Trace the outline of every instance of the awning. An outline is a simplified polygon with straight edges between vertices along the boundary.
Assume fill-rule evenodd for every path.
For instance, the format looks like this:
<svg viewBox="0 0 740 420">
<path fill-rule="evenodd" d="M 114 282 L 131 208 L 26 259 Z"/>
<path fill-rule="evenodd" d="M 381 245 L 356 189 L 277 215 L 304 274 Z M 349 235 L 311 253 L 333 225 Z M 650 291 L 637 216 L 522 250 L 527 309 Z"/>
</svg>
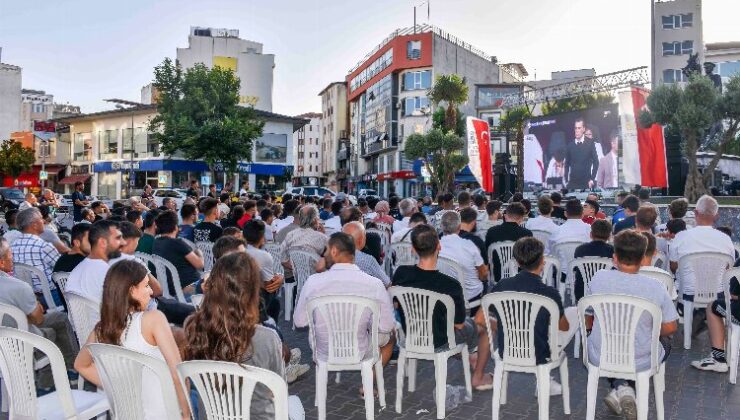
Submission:
<svg viewBox="0 0 740 420">
<path fill-rule="evenodd" d="M 59 181 L 58 184 L 63 185 L 73 185 L 79 181 L 80 182 L 86 182 L 91 176 L 91 174 L 82 174 L 78 175 L 74 175 L 68 176 Z"/>
</svg>

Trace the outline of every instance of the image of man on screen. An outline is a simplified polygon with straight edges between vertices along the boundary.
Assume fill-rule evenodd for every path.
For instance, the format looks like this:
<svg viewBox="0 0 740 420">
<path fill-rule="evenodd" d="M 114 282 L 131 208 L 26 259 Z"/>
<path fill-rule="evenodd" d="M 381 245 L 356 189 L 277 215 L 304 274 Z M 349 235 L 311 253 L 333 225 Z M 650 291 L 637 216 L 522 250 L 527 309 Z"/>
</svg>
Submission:
<svg viewBox="0 0 740 420">
<path fill-rule="evenodd" d="M 618 142 L 619 138 L 616 132 L 610 136 L 610 151 L 600 159 L 596 179 L 597 186 L 601 188 L 618 188 Z"/>
<path fill-rule="evenodd" d="M 593 140 L 585 137 L 585 124 L 583 118 L 576 118 L 574 128 L 575 137 L 574 141 L 567 144 L 565 166 L 565 175 L 568 190 L 580 190 L 594 187 L 597 172 L 599 164 L 598 157 Z"/>
</svg>

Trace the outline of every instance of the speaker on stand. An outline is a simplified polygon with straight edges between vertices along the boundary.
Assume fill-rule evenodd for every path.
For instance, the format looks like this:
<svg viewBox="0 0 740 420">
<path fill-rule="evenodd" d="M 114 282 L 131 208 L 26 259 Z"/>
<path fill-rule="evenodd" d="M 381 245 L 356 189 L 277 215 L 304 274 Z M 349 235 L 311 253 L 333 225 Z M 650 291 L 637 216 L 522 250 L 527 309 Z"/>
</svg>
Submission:
<svg viewBox="0 0 740 420">
<path fill-rule="evenodd" d="M 501 200 L 505 202 L 504 199 L 508 194 L 509 198 L 514 191 L 516 183 L 516 175 L 512 173 L 511 158 L 508 153 L 498 153 L 495 155 L 494 172 L 494 190 Z"/>
</svg>

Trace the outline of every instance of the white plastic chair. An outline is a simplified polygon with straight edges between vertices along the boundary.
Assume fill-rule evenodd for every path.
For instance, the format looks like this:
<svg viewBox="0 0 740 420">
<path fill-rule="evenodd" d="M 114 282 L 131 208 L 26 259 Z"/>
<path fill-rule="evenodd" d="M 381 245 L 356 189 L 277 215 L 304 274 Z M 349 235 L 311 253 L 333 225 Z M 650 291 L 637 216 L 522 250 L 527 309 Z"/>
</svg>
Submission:
<svg viewBox="0 0 740 420">
<path fill-rule="evenodd" d="M 460 284 L 464 293 L 466 289 L 465 281 L 466 282 L 464 270 L 459 263 L 447 257 L 439 256 L 437 260 L 437 270 L 444 274 L 456 279 Z M 469 301 L 465 298 L 466 309 L 480 306 L 480 299 L 472 301 Z"/>
<path fill-rule="evenodd" d="M 378 385 L 378 397 L 382 408 L 386 406 L 382 363 L 379 352 L 378 331 L 380 309 L 377 301 L 362 296 L 335 295 L 318 297 L 308 301 L 306 307 L 308 316 L 309 338 L 316 368 L 316 384 L 315 403 L 318 408 L 318 419 L 322 420 L 326 419 L 326 407 L 328 372 L 361 371 L 364 394 L 366 416 L 368 420 L 374 419 L 373 368 Z M 317 324 L 326 330 L 328 341 L 326 349 L 319 349 L 316 342 Z M 359 342 L 360 334 L 368 334 L 368 348 L 364 350 L 360 349 Z M 366 324 L 369 315 L 370 325 Z"/>
<path fill-rule="evenodd" d="M 589 352 L 584 350 L 583 355 L 584 363 L 588 369 L 587 408 L 587 420 L 595 419 L 596 402 L 599 378 L 604 377 L 619 379 L 632 380 L 636 382 L 637 418 L 641 420 L 647 420 L 649 404 L 649 379 L 653 378 L 657 420 L 664 420 L 664 407 L 663 396 L 665 389 L 665 366 L 659 359 L 659 336 L 662 320 L 662 313 L 660 307 L 654 303 L 638 297 L 623 295 L 602 294 L 583 297 L 578 304 L 579 323 L 581 331 L 586 331 L 585 316 L 588 308 L 593 308 L 594 322 L 599 324 L 601 343 L 599 367 L 589 361 Z M 638 373 L 635 358 L 635 338 L 639 321 L 644 314 L 652 318 L 650 369 Z M 582 334 L 582 346 L 587 349 L 587 336 Z"/>
<path fill-rule="evenodd" d="M 204 298 L 204 294 L 193 294 L 195 295 L 191 295 L 191 302 L 192 304 L 196 309 L 200 307 L 202 303 Z"/>
<path fill-rule="evenodd" d="M 397 242 L 390 245 L 391 270 L 393 274 L 399 266 L 410 265 L 414 265 L 418 262 L 419 258 L 413 251 L 413 245 L 409 242 Z"/>
<path fill-rule="evenodd" d="M 250 415 L 252 395 L 257 384 L 265 385 L 272 392 L 276 420 L 288 420 L 288 395 L 287 384 L 283 378 L 275 373 L 264 369 L 236 363 L 216 361 L 186 361 L 176 367 L 184 390 L 188 388 L 187 379 L 195 387 L 202 403 L 207 419 L 212 420 L 230 420 L 241 419 L 248 420 Z M 192 412 L 196 409 L 189 398 Z"/>
<path fill-rule="evenodd" d="M 575 251 L 577 247 L 585 242 L 580 241 L 568 241 L 564 242 L 556 243 L 551 246 L 550 253 L 560 261 L 561 270 L 566 270 L 571 262 L 574 258 Z M 564 299 L 566 289 L 566 284 L 558 281 L 558 289 Z M 570 276 L 566 276 L 566 278 Z"/>
<path fill-rule="evenodd" d="M 19 263 L 14 263 L 14 273 L 16 277 L 26 282 L 33 287 L 34 283 L 33 278 L 37 278 L 41 288 L 42 294 L 47 305 L 49 311 L 63 311 L 65 307 L 56 305 L 51 292 L 50 282 L 43 270 L 27 264 Z"/>
<path fill-rule="evenodd" d="M 660 282 L 665 286 L 670 297 L 674 301 L 678 298 L 678 294 L 675 285 L 674 278 L 673 274 L 660 268 L 656 266 L 645 266 L 641 267 L 639 273 L 646 276 L 654 279 Z"/>
<path fill-rule="evenodd" d="M 552 256 L 547 255 L 543 258 L 545 258 L 545 265 L 543 269 L 542 278 L 544 283 L 557 289 L 560 283 L 561 269 L 560 262 L 557 258 Z"/>
<path fill-rule="evenodd" d="M 485 241 L 486 236 L 488 231 L 491 227 L 497 226 L 503 223 L 502 219 L 495 222 L 491 222 L 487 220 L 477 222 L 476 227 L 476 235 Z"/>
<path fill-rule="evenodd" d="M 158 255 L 151 255 L 151 259 L 153 260 L 156 267 L 157 275 L 156 277 L 162 286 L 163 295 L 168 298 L 172 298 L 170 290 L 170 285 L 175 290 L 175 298 L 181 303 L 188 303 L 184 295 L 178 271 L 176 267 L 168 260 Z"/>
<path fill-rule="evenodd" d="M 486 322 L 492 357 L 494 361 L 494 386 L 492 407 L 493 419 L 498 420 L 500 405 L 506 402 L 508 372 L 534 373 L 537 378 L 539 413 L 539 420 L 549 419 L 550 382 L 551 370 L 559 369 L 561 378 L 564 413 L 570 415 L 569 384 L 567 358 L 558 340 L 559 309 L 555 301 L 544 296 L 519 292 L 496 292 L 484 296 L 482 300 L 483 312 Z M 538 365 L 535 352 L 535 321 L 541 309 L 547 311 L 551 317 L 548 327 L 548 341 L 551 355 L 549 363 Z M 496 350 L 497 334 L 492 331 L 490 309 L 491 305 L 495 308 L 499 318 L 497 328 L 502 328 L 504 344 L 503 356 Z"/>
<path fill-rule="evenodd" d="M 656 267 L 665 270 L 668 266 L 668 259 L 667 257 L 662 251 L 656 250 L 655 254 L 653 257 L 651 262 L 653 267 Z"/>
<path fill-rule="evenodd" d="M 52 342 L 40 336 L 13 328 L 0 327 L 0 370 L 5 381 L 7 381 L 9 394 L 9 419 L 27 418 L 32 419 L 90 419 L 105 413 L 110 409 L 104 394 L 71 389 L 63 357 L 57 346 Z M 34 349 L 48 356 L 55 387 L 55 391 L 37 398 L 34 377 Z"/>
<path fill-rule="evenodd" d="M 550 231 L 539 229 L 529 229 L 532 233 L 534 238 L 538 239 L 540 241 L 546 246 L 547 246 L 551 233 Z"/>
<path fill-rule="evenodd" d="M 164 361 L 152 357 L 120 346 L 95 343 L 87 346 L 95 361 L 95 366 L 100 376 L 109 405 L 112 417 L 118 420 L 144 420 L 143 401 L 152 396 L 143 394 L 142 381 L 158 381 L 160 385 L 162 401 L 168 416 L 164 420 L 181 420 L 180 409 L 173 379 L 168 366 Z"/>
<path fill-rule="evenodd" d="M 203 241 L 199 241 L 194 244 L 194 249 L 200 250 L 202 254 L 204 261 L 204 271 L 207 272 L 211 271 L 215 262 L 213 252 L 213 243 Z"/>
<path fill-rule="evenodd" d="M 271 255 L 273 260 L 273 272 L 277 274 L 284 275 L 284 269 L 281 262 L 281 247 L 279 243 L 266 243 L 263 249 Z"/>
<path fill-rule="evenodd" d="M 598 257 L 580 257 L 572 260 L 569 265 L 566 279 L 567 288 L 570 292 L 571 300 L 575 304 L 575 272 L 577 269 L 581 276 L 583 281 L 584 293 L 593 276 L 599 271 L 612 269 L 613 265 L 613 260 L 608 258 Z M 580 339 L 580 330 L 576 330 L 574 341 L 574 358 L 579 358 L 581 346 Z M 564 303 L 565 301 L 565 296 L 561 295 Z"/>
<path fill-rule="evenodd" d="M 516 273 L 509 272 L 508 260 L 513 259 L 513 247 L 515 242 L 511 241 L 494 242 L 487 249 L 489 265 L 489 285 L 494 285 L 496 281 L 505 278 L 510 277 Z M 494 255 L 497 255 L 500 263 L 501 271 L 501 279 L 495 279 L 494 264 Z"/>
<path fill-rule="evenodd" d="M 740 359 L 740 325 L 733 323 L 730 308 L 730 289 L 729 291 L 730 282 L 733 277 L 740 280 L 740 267 L 733 267 L 726 271 L 724 277 L 724 282 L 725 306 L 727 314 L 725 318 L 727 334 L 726 349 L 727 358 L 729 365 L 729 382 L 736 385 L 737 379 L 738 364 Z"/>
<path fill-rule="evenodd" d="M 134 252 L 134 256 L 138 258 L 147 264 L 147 267 L 150 271 L 153 276 L 159 281 L 156 262 L 153 258 L 152 254 L 148 254 L 143 252 Z"/>
<path fill-rule="evenodd" d="M 389 225 L 383 224 L 377 224 L 382 225 L 389 228 L 380 227 L 377 229 L 367 229 L 366 233 L 374 233 L 380 236 L 381 242 L 381 249 L 384 256 L 382 265 L 387 274 L 393 274 L 390 272 L 391 268 L 391 261 L 389 257 L 391 248 L 390 247 L 390 233 L 391 231 Z"/>
<path fill-rule="evenodd" d="M 734 264 L 734 259 L 728 255 L 715 252 L 699 252 L 685 255 L 679 258 L 677 273 L 681 289 L 678 296 L 683 302 L 683 316 L 684 348 L 688 350 L 691 346 L 693 314 L 693 309 L 706 308 L 717 299 L 717 294 L 724 290 L 722 283 L 726 270 Z M 683 299 L 685 285 L 689 281 L 694 284 L 694 291 L 693 302 Z"/>
<path fill-rule="evenodd" d="M 397 364 L 396 387 L 396 413 L 402 413 L 403 385 L 408 360 L 409 392 L 415 392 L 416 376 L 416 360 L 429 360 L 434 361 L 435 368 L 437 419 L 443 419 L 445 415 L 445 408 L 447 373 L 447 362 L 450 356 L 461 354 L 467 396 L 472 398 L 472 390 L 468 346 L 464 343 L 456 343 L 453 324 L 455 308 L 451 297 L 422 289 L 394 286 L 389 289 L 389 294 L 398 301 L 404 314 L 406 327 L 403 340 L 399 340 L 399 346 L 400 350 Z M 433 337 L 433 314 L 435 306 L 438 302 L 444 305 L 446 309 L 447 329 L 447 341 L 450 345 L 445 349 L 435 349 Z"/>
<path fill-rule="evenodd" d="M 74 331 L 80 348 L 84 346 L 100 318 L 100 304 L 90 299 L 70 292 L 65 292 L 64 296 L 68 306 L 69 314 L 69 319 Z M 78 381 L 78 389 L 83 390 L 84 380 L 81 375 Z"/>
<path fill-rule="evenodd" d="M 66 284 L 69 277 L 70 272 L 56 272 L 52 273 L 52 280 L 56 286 L 57 290 L 61 291 L 65 290 Z"/>
<path fill-rule="evenodd" d="M 196 244 L 192 241 L 188 239 L 183 237 L 179 237 L 179 239 L 180 239 L 184 242 L 193 250 L 197 249 L 196 248 Z"/>
<path fill-rule="evenodd" d="M 299 296 L 303 285 L 310 275 L 315 274 L 315 265 L 318 261 L 320 257 L 313 252 L 297 248 L 292 248 L 287 250 L 288 255 L 293 268 L 295 282 L 288 287 L 284 287 L 285 295 L 285 321 L 290 321 L 293 308 L 293 295 Z"/>
</svg>

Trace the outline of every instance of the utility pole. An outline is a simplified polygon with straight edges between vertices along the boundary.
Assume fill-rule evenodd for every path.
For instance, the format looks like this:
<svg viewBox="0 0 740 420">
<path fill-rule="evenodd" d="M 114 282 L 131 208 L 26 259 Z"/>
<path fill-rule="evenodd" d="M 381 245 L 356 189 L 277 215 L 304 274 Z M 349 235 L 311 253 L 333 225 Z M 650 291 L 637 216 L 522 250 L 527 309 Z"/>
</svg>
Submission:
<svg viewBox="0 0 740 420">
<path fill-rule="evenodd" d="M 413 9 L 413 28 L 414 34 L 416 34 L 417 20 L 417 16 L 416 11 L 417 7 L 419 7 L 425 4 L 427 5 L 427 19 L 429 22 L 430 16 L 430 4 L 431 0 L 425 0 L 412 7 L 414 8 Z"/>
</svg>

